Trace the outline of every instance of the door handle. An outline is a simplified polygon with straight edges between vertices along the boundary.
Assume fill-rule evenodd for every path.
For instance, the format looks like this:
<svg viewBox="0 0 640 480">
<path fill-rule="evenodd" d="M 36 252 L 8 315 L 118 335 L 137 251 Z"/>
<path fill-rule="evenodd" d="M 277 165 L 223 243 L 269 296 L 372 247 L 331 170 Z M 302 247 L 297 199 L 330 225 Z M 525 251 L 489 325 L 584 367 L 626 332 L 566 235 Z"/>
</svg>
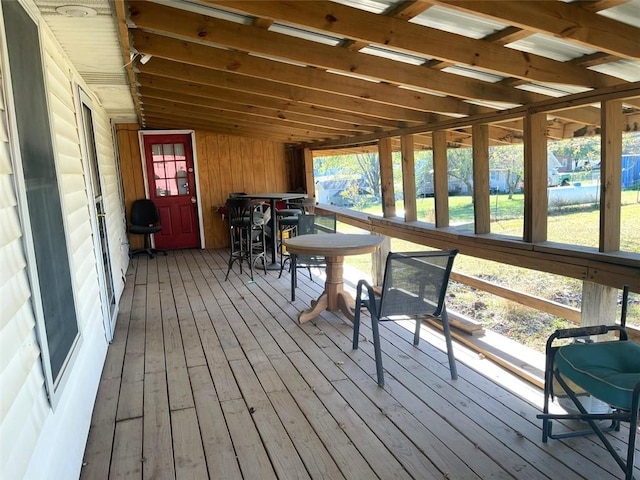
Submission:
<svg viewBox="0 0 640 480">
<path fill-rule="evenodd" d="M 193 196 L 191 198 L 191 203 L 195 205 L 197 202 L 196 198 L 197 197 Z"/>
</svg>

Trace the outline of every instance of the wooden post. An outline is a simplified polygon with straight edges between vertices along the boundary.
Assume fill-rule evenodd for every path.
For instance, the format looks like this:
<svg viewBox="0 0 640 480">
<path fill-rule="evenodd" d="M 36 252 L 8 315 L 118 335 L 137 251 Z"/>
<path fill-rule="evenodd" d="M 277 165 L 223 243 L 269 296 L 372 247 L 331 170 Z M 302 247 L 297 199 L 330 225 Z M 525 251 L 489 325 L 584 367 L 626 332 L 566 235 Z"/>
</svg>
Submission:
<svg viewBox="0 0 640 480">
<path fill-rule="evenodd" d="M 537 113 L 527 115 L 524 120 L 524 172 L 525 194 L 524 225 L 523 240 L 527 242 L 541 242 L 547 240 L 548 193 L 547 188 L 548 180 L 547 139 L 546 132 L 547 126 L 546 113 Z"/>
<path fill-rule="evenodd" d="M 475 233 L 478 234 L 490 233 L 490 200 L 489 177 L 489 134 L 488 125 L 472 125 L 473 161 L 473 182 L 474 186 L 473 190 L 474 206 L 475 228 Z"/>
<path fill-rule="evenodd" d="M 384 277 L 384 272 L 386 264 L 386 259 L 391 249 L 391 237 L 384 236 L 383 242 L 377 250 L 372 253 L 372 277 L 373 285 L 382 285 Z"/>
<path fill-rule="evenodd" d="M 620 249 L 621 186 L 623 113 L 621 100 L 602 101 L 601 108 L 601 185 L 599 243 L 599 251 L 604 252 L 614 252 Z M 581 324 L 585 326 L 616 323 L 617 318 L 617 289 L 612 287 L 584 281 L 581 314 Z"/>
<path fill-rule="evenodd" d="M 310 149 L 306 148 L 303 150 L 304 160 L 305 184 L 306 192 L 308 197 L 315 197 L 315 179 L 313 171 L 313 153 Z"/>
<path fill-rule="evenodd" d="M 405 222 L 412 222 L 417 220 L 416 197 L 415 167 L 414 164 L 414 139 L 413 135 L 402 135 L 401 140 L 402 172 L 403 177 L 404 211 Z"/>
<path fill-rule="evenodd" d="M 396 216 L 396 210 L 394 184 L 392 158 L 392 145 L 391 138 L 384 138 L 379 140 L 378 146 L 379 156 L 380 171 L 383 217 L 387 218 Z"/>
<path fill-rule="evenodd" d="M 621 194 L 622 144 L 623 116 L 621 100 L 602 101 L 601 110 L 601 182 L 599 244 L 599 251 L 604 252 L 614 252 L 620 249 Z"/>
<path fill-rule="evenodd" d="M 434 188 L 435 214 L 435 223 L 436 227 L 449 227 L 448 176 L 447 151 L 447 133 L 444 131 L 434 131 L 432 135 L 434 176 L 433 174 Z"/>
</svg>

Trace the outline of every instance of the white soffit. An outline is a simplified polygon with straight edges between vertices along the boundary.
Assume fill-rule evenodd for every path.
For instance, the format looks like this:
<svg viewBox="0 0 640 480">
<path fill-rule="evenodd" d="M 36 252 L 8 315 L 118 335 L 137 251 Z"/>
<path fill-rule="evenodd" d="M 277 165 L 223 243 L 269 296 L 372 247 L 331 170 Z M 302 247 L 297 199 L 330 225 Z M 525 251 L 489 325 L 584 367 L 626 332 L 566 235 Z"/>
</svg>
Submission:
<svg viewBox="0 0 640 480">
<path fill-rule="evenodd" d="M 120 46 L 115 17 L 110 0 L 84 0 L 77 2 L 69 1 L 35 0 L 44 21 L 90 90 L 96 95 L 111 117 L 134 122 L 136 118 L 134 104 L 128 84 L 128 78 Z M 93 9 L 97 14 L 80 17 L 67 16 L 58 12 L 56 8 L 72 4 L 84 8 Z"/>
</svg>

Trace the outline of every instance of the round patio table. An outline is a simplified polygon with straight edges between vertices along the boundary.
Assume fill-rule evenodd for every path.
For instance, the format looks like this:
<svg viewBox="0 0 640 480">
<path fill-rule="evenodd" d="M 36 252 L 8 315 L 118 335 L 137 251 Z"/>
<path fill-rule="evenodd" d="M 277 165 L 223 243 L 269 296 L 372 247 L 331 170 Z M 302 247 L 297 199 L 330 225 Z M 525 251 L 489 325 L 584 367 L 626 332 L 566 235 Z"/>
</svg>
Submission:
<svg viewBox="0 0 640 480">
<path fill-rule="evenodd" d="M 349 320 L 353 320 L 354 314 L 355 301 L 351 295 L 344 290 L 343 267 L 344 256 L 371 253 L 375 251 L 383 241 L 383 237 L 376 235 L 325 233 L 323 234 L 311 234 L 297 236 L 284 241 L 288 251 L 293 254 L 306 255 L 320 255 L 325 257 L 327 266 L 324 290 L 318 299 L 311 302 L 311 308 L 300 312 L 298 320 L 301 324 L 317 316 L 326 309 L 330 311 L 341 310 Z"/>
</svg>

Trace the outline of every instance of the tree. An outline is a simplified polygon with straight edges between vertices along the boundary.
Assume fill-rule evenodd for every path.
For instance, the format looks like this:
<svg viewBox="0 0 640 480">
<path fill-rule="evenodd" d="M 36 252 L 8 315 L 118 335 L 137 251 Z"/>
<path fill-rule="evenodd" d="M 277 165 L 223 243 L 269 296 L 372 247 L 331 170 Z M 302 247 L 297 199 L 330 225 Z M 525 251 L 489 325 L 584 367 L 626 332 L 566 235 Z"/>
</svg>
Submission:
<svg viewBox="0 0 640 480">
<path fill-rule="evenodd" d="M 473 173 L 472 152 L 472 148 L 450 148 L 447 150 L 448 166 L 448 170 L 449 176 L 457 179 L 465 184 L 473 199 Z"/>
</svg>

